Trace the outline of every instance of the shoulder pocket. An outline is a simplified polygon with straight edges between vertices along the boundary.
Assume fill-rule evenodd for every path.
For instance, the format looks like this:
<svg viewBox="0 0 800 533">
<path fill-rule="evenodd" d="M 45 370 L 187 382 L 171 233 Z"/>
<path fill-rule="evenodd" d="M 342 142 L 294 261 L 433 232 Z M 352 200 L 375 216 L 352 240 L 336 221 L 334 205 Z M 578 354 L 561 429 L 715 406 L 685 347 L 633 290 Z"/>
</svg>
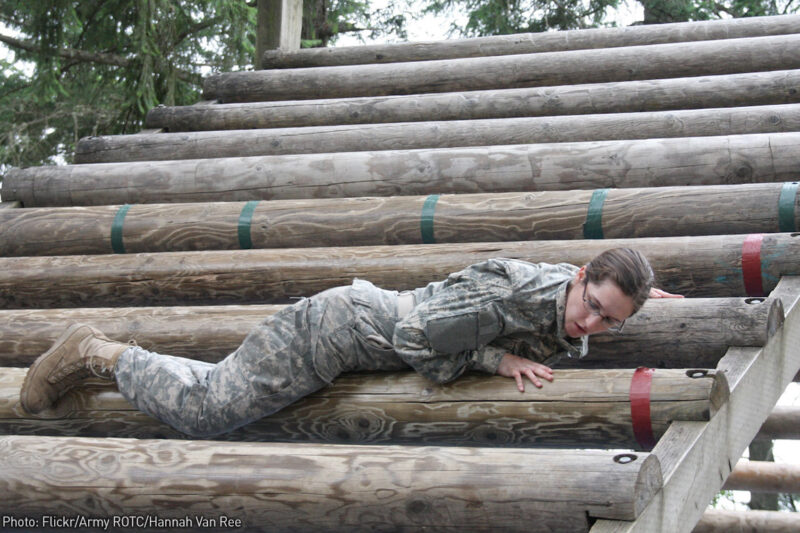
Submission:
<svg viewBox="0 0 800 533">
<path fill-rule="evenodd" d="M 459 353 L 464 351 L 477 349 L 489 343 L 499 334 L 501 327 L 499 322 L 490 310 L 486 309 L 462 314 L 432 319 L 428 320 L 425 326 L 425 334 L 432 348 L 437 351 L 445 353 Z"/>
</svg>

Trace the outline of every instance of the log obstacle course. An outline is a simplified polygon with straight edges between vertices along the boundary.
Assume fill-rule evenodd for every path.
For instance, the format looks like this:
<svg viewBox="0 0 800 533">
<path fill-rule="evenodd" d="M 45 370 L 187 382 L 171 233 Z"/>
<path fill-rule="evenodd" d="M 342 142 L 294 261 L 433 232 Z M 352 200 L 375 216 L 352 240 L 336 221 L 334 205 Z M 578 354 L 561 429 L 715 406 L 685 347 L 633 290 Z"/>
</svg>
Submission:
<svg viewBox="0 0 800 533">
<path fill-rule="evenodd" d="M 0 442 L 7 467 L 0 469 L 1 512 L 12 516 L 156 514 L 160 517 L 201 516 L 241 520 L 247 528 L 275 531 L 385 531 L 408 530 L 655 532 L 691 531 L 753 437 L 780 434 L 767 421 L 778 397 L 800 368 L 800 236 L 797 232 L 800 51 L 800 17 L 790 16 L 479 39 L 429 45 L 264 55 L 274 69 L 209 77 L 203 105 L 152 109 L 147 125 L 162 131 L 81 139 L 75 165 L 11 170 L 4 178 L 3 202 L 20 204 L 0 211 Z M 415 288 L 491 256 L 582 265 L 605 248 L 634 246 L 651 259 L 660 288 L 687 295 L 685 300 L 653 300 L 628 321 L 622 334 L 592 336 L 588 358 L 558 362 L 555 381 L 520 394 L 507 378 L 472 375 L 438 386 L 412 373 L 350 375 L 284 411 L 214 440 L 194 441 L 134 409 L 111 387 L 74 391 L 52 410 L 33 417 L 19 407 L 19 388 L 27 367 L 70 322 L 90 322 L 117 340 L 135 339 L 143 348 L 214 362 L 233 350 L 251 327 L 295 298 L 364 278 L 391 290 Z"/>
</svg>

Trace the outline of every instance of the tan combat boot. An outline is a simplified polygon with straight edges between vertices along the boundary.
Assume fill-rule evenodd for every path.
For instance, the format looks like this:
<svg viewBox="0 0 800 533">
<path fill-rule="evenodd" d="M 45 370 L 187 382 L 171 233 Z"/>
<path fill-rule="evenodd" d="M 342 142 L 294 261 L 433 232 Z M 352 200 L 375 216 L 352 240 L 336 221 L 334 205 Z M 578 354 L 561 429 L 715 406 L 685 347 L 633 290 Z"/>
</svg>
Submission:
<svg viewBox="0 0 800 533">
<path fill-rule="evenodd" d="M 114 380 L 114 368 L 119 355 L 131 345 L 110 340 L 103 333 L 87 325 L 74 324 L 67 329 L 55 342 L 49 350 L 37 358 L 28 371 L 23 383 L 20 395 L 20 401 L 24 409 L 30 413 L 38 413 L 50 407 L 69 390 L 77 386 L 93 383 L 107 383 Z"/>
</svg>

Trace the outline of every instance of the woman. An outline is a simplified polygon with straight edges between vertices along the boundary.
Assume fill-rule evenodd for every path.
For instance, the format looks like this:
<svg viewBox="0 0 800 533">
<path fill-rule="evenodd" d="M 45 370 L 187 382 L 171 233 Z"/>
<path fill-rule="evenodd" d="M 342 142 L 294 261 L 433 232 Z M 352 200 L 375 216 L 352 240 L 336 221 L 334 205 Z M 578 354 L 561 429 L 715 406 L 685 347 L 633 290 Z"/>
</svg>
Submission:
<svg viewBox="0 0 800 533">
<path fill-rule="evenodd" d="M 653 274 L 650 265 L 638 251 L 622 248 L 606 251 L 581 268 L 566 264 L 533 264 L 518 260 L 494 259 L 473 265 L 427 287 L 401 293 L 383 290 L 363 280 L 355 280 L 351 286 L 333 288 L 284 308 L 254 328 L 236 351 L 217 364 L 164 355 L 110 340 L 90 326 L 73 325 L 30 367 L 21 391 L 21 405 L 32 414 L 46 409 L 71 388 L 92 382 L 114 380 L 123 396 L 142 411 L 191 436 L 204 437 L 226 432 L 268 415 L 331 383 L 341 372 L 412 369 L 438 383 L 448 382 L 470 369 L 513 378 L 519 390 L 524 391 L 523 376 L 541 388 L 541 379 L 552 381 L 552 371 L 546 364 L 564 350 L 571 356 L 581 356 L 581 351 L 567 340 L 583 338 L 584 355 L 587 335 L 608 330 L 621 330 L 626 319 L 638 310 L 648 297 L 674 296 L 652 288 Z"/>
</svg>

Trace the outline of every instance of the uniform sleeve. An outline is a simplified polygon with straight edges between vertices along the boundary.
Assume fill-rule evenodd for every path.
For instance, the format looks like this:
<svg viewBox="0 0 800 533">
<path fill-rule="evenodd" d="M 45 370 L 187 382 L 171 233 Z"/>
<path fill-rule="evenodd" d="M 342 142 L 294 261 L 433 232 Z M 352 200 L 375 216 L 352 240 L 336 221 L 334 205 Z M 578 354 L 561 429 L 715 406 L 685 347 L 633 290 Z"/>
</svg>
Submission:
<svg viewBox="0 0 800 533">
<path fill-rule="evenodd" d="M 415 307 L 395 328 L 393 343 L 396 352 L 403 361 L 424 376 L 438 383 L 444 383 L 455 379 L 468 369 L 475 369 L 494 374 L 505 352 L 502 348 L 487 345 L 503 331 L 503 300 L 509 297 L 511 290 L 501 261 L 489 260 L 450 276 L 445 285 L 429 298 Z"/>
</svg>

